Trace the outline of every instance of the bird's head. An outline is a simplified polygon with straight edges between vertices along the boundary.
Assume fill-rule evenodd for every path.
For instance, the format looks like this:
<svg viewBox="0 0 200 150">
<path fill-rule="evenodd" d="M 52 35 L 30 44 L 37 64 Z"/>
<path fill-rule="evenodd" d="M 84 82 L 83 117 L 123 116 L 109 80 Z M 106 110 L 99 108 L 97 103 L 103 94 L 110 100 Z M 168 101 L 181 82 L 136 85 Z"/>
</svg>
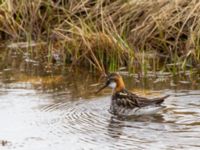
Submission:
<svg viewBox="0 0 200 150">
<path fill-rule="evenodd" d="M 112 88 L 114 91 L 115 92 L 121 91 L 121 90 L 125 89 L 125 87 L 122 77 L 117 73 L 112 73 L 106 76 L 106 80 L 105 84 L 95 93 L 98 93 L 105 88 L 108 87 Z"/>
</svg>

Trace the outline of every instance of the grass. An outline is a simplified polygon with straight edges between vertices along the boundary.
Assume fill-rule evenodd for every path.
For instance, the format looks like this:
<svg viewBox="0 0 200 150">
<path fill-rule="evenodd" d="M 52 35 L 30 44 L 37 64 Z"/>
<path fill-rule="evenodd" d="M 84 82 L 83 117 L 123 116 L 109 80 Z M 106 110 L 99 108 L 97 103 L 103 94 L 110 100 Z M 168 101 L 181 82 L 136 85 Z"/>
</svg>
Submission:
<svg viewBox="0 0 200 150">
<path fill-rule="evenodd" d="M 149 71 L 169 71 L 173 74 L 177 74 L 182 71 L 189 70 L 195 68 L 199 68 L 200 58 L 200 2 L 193 0 L 189 1 L 185 0 L 179 0 L 175 1 L 167 0 L 160 1 L 150 0 L 143 0 L 139 1 L 133 0 L 119 0 L 115 1 L 109 0 L 40 0 L 27 1 L 21 0 L 16 1 L 6 0 L 0 0 L 0 38 L 5 41 L 20 42 L 29 42 L 33 41 L 40 42 L 47 42 L 46 46 L 42 46 L 38 49 L 37 55 L 46 54 L 48 58 L 45 63 L 49 63 L 54 54 L 57 53 L 61 55 L 64 63 L 69 63 L 73 68 L 78 66 L 87 68 L 92 71 L 97 71 L 103 73 L 110 71 L 115 71 L 122 67 L 126 67 L 131 72 L 138 72 L 144 75 Z M 34 50 L 30 48 L 25 50 L 34 54 Z"/>
</svg>

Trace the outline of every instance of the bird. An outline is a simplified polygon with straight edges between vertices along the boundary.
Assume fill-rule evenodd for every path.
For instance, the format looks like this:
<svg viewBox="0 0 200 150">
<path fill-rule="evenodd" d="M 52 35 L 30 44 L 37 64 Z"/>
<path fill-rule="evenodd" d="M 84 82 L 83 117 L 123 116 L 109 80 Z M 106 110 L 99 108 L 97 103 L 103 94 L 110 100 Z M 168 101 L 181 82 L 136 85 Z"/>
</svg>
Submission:
<svg viewBox="0 0 200 150">
<path fill-rule="evenodd" d="M 122 76 L 118 73 L 111 73 L 106 77 L 107 79 L 105 83 L 100 89 L 95 92 L 98 93 L 104 89 L 104 88 L 108 87 L 112 88 L 112 94 L 110 107 L 109 112 L 114 115 L 121 116 L 128 116 L 137 115 L 135 116 L 142 115 L 150 115 L 155 114 L 163 109 L 165 106 L 162 105 L 162 104 L 166 98 L 167 98 L 171 95 L 168 95 L 161 97 L 151 99 L 144 97 L 139 96 L 129 91 L 125 88 L 125 85 Z"/>
</svg>

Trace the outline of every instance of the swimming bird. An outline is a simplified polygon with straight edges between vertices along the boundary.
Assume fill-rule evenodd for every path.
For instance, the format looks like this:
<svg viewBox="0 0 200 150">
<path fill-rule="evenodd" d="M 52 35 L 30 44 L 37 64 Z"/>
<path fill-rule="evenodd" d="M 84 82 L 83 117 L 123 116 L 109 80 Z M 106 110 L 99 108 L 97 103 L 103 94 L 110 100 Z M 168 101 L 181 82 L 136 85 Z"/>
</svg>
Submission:
<svg viewBox="0 0 200 150">
<path fill-rule="evenodd" d="M 107 76 L 107 80 L 105 83 L 96 93 L 98 93 L 105 88 L 108 87 L 112 88 L 113 90 L 109 112 L 112 114 L 120 116 L 142 115 L 145 115 L 154 114 L 163 109 L 165 107 L 161 105 L 168 96 L 169 98 L 169 95 L 162 97 L 150 99 L 143 97 L 141 97 L 129 91 L 125 88 L 125 85 L 123 80 L 121 76 L 117 73 L 112 73 Z"/>
</svg>

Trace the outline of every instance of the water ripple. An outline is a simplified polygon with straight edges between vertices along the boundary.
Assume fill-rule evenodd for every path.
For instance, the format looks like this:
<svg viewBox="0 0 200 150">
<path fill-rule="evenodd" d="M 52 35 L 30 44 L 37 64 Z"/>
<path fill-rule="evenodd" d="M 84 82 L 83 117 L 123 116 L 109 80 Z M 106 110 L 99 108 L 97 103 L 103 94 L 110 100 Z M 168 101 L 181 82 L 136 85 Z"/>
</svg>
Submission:
<svg viewBox="0 0 200 150">
<path fill-rule="evenodd" d="M 166 147 L 170 147 L 174 144 L 174 148 L 179 148 L 182 142 L 186 137 L 190 137 L 188 141 L 185 142 L 189 145 L 195 145 L 195 141 L 200 137 L 194 131 L 198 130 L 191 127 L 199 125 L 199 121 L 194 119 L 195 114 L 198 119 L 199 117 L 199 111 L 191 109 L 192 105 L 190 105 L 190 110 L 182 104 L 182 106 L 176 106 L 177 101 L 169 104 L 166 111 L 162 115 L 150 116 L 143 116 L 135 117 L 127 119 L 115 117 L 109 114 L 108 110 L 110 102 L 110 97 L 103 97 L 90 100 L 69 101 L 51 104 L 46 106 L 41 109 L 43 115 L 40 116 L 44 124 L 46 124 L 49 132 L 60 139 L 63 139 L 63 141 L 67 141 L 69 139 L 77 142 L 83 147 L 87 147 L 86 149 L 90 148 L 95 149 L 97 145 L 103 145 L 109 149 L 148 149 L 149 146 L 153 146 L 158 149 Z M 170 137 L 172 136 L 178 140 L 173 141 Z"/>
</svg>

